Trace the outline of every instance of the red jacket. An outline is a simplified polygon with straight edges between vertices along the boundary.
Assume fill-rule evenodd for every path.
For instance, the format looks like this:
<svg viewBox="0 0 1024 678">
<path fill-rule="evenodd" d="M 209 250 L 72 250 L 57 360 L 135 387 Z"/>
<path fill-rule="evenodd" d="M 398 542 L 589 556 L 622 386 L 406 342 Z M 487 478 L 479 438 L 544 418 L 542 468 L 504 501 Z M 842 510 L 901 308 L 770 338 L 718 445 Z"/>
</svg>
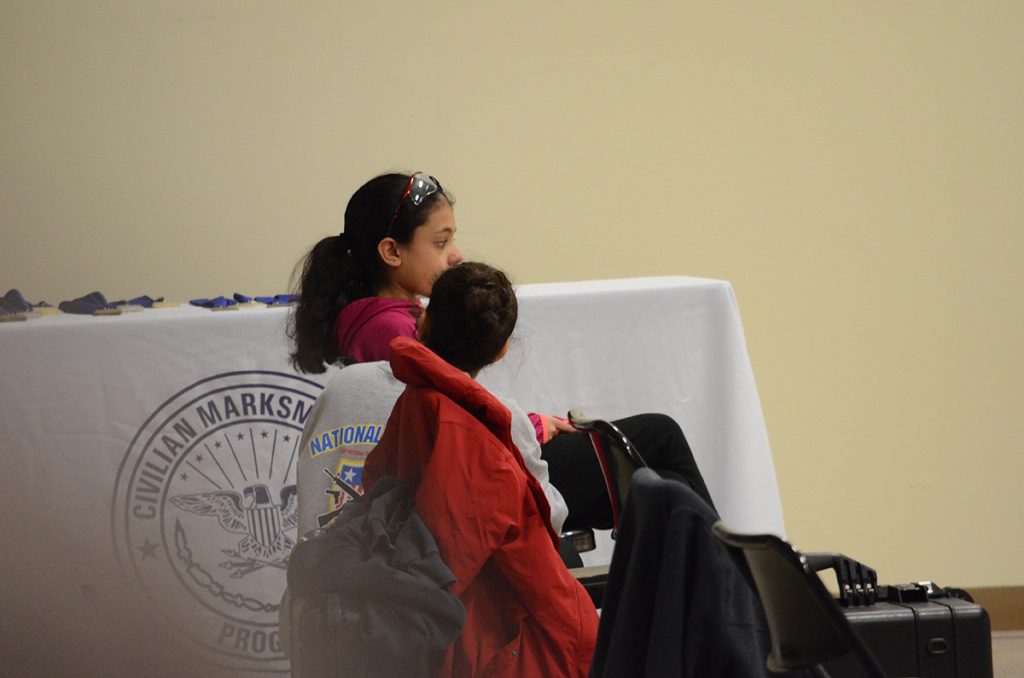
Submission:
<svg viewBox="0 0 1024 678">
<path fill-rule="evenodd" d="M 411 338 L 398 337 L 391 342 L 391 363 L 395 376 L 409 385 L 395 406 L 379 444 L 367 458 L 362 482 L 369 489 L 383 475 L 393 475 L 416 488 L 416 508 L 437 542 L 443 560 L 457 578 L 452 588 L 468 612 L 463 634 L 447 652 L 442 675 L 456 678 L 501 676 L 529 678 L 586 677 L 593 656 L 598 617 L 589 596 L 561 561 L 557 550 L 558 538 L 550 526 L 548 504 L 537 480 L 528 471 L 511 438 L 511 413 L 482 386 Z"/>
</svg>

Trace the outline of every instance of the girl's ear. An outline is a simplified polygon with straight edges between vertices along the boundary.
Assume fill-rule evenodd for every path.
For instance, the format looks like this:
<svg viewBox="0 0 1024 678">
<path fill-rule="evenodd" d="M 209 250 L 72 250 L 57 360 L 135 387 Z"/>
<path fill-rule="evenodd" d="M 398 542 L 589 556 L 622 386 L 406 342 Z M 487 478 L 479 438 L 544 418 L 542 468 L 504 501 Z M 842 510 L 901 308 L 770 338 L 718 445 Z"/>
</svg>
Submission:
<svg viewBox="0 0 1024 678">
<path fill-rule="evenodd" d="M 504 344 L 496 357 L 492 362 L 492 364 L 498 362 L 504 358 L 508 351 L 510 346 L 510 338 Z"/>
<path fill-rule="evenodd" d="M 397 241 L 390 237 L 382 239 L 377 246 L 378 254 L 385 265 L 396 268 L 401 265 L 401 256 Z"/>
</svg>

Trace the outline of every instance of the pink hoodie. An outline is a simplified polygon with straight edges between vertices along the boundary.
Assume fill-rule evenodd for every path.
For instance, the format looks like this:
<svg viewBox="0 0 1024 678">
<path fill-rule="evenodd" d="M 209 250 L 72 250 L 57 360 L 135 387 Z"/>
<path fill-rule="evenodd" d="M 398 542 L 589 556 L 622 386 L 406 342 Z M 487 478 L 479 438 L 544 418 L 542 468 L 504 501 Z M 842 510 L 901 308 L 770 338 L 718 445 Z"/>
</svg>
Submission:
<svg viewBox="0 0 1024 678">
<path fill-rule="evenodd" d="M 389 359 L 389 341 L 398 336 L 417 338 L 417 321 L 423 310 L 420 302 L 380 297 L 367 297 L 348 304 L 338 315 L 334 329 L 334 335 L 341 355 L 351 357 L 357 362 L 368 362 Z"/>
</svg>

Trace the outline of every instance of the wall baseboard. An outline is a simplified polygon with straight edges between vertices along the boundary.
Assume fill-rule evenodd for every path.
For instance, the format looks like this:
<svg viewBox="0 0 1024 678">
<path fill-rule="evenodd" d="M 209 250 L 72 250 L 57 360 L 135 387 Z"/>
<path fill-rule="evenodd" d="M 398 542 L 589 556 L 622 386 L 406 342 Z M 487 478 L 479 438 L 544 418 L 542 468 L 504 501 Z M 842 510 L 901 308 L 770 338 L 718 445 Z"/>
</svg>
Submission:
<svg viewBox="0 0 1024 678">
<path fill-rule="evenodd" d="M 977 587 L 967 589 L 973 599 L 987 611 L 990 617 L 992 631 L 1017 631 L 1024 630 L 1024 586 L 1010 586 L 1006 587 Z"/>
</svg>

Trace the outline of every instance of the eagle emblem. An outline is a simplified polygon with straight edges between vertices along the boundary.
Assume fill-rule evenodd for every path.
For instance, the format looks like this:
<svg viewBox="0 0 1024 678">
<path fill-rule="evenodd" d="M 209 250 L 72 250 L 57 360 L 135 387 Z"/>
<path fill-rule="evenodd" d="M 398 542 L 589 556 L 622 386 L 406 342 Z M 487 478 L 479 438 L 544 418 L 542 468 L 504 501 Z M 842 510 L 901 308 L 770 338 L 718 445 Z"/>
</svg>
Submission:
<svg viewBox="0 0 1024 678">
<path fill-rule="evenodd" d="M 203 517 L 216 517 L 223 529 L 231 533 L 244 535 L 235 548 L 221 551 L 230 558 L 221 567 L 232 570 L 232 578 L 239 578 L 267 566 L 285 569 L 294 543 L 285 533 L 286 529 L 295 527 L 298 522 L 296 485 L 285 486 L 280 493 L 280 504 L 275 504 L 269 488 L 261 483 L 244 487 L 241 494 L 234 491 L 221 491 L 172 497 L 170 501 L 178 508 Z"/>
</svg>

